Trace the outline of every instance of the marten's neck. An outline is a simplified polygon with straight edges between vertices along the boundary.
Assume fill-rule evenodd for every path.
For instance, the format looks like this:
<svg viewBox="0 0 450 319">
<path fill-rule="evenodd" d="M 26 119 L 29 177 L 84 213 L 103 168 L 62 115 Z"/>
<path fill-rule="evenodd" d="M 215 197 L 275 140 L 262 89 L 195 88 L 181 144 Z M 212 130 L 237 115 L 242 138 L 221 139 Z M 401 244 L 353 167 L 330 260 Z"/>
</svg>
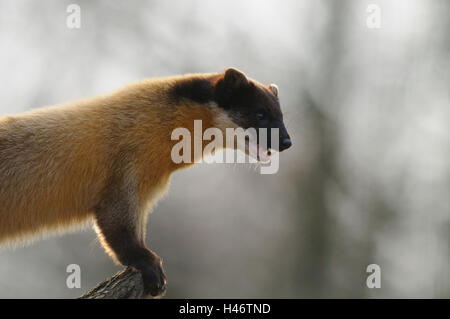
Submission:
<svg viewBox="0 0 450 319">
<path fill-rule="evenodd" d="M 200 161 L 205 153 L 205 147 L 210 141 L 203 138 L 206 130 L 213 128 L 217 128 L 225 132 L 225 127 L 232 127 L 231 121 L 225 124 L 223 120 L 228 119 L 224 110 L 218 106 L 214 99 L 214 82 L 218 79 L 219 74 L 209 74 L 205 75 L 190 75 L 182 77 L 176 79 L 171 87 L 168 91 L 169 96 L 174 99 L 175 108 L 173 113 L 176 115 L 170 123 L 172 130 L 183 128 L 189 133 L 190 139 L 189 143 L 183 144 L 189 149 L 190 155 L 187 162 L 178 163 L 173 166 L 175 169 L 184 168 Z M 174 135 L 175 140 L 171 143 L 172 147 L 180 143 L 182 137 L 184 140 L 187 136 Z M 179 129 L 178 133 L 183 131 Z"/>
<path fill-rule="evenodd" d="M 217 74 L 180 76 L 160 79 L 146 80 L 131 84 L 108 97 L 124 116 L 120 116 L 121 122 L 118 128 L 126 128 L 127 132 L 120 132 L 128 136 L 132 135 L 139 138 L 137 144 L 144 154 L 142 156 L 152 160 L 148 163 L 158 161 L 157 167 L 162 167 L 169 172 L 192 165 L 200 160 L 203 154 L 203 149 L 211 141 L 203 140 L 204 131 L 210 128 L 217 128 L 224 131 L 228 127 L 235 127 L 234 123 L 228 118 L 225 111 L 213 101 L 213 88 L 214 82 L 217 78 Z M 189 160 L 178 163 L 172 159 L 173 155 L 172 150 L 174 146 L 182 140 L 186 140 L 182 152 L 189 152 Z M 202 145 L 201 150 L 193 143 L 200 138 Z M 184 132 L 189 134 L 178 134 Z"/>
</svg>

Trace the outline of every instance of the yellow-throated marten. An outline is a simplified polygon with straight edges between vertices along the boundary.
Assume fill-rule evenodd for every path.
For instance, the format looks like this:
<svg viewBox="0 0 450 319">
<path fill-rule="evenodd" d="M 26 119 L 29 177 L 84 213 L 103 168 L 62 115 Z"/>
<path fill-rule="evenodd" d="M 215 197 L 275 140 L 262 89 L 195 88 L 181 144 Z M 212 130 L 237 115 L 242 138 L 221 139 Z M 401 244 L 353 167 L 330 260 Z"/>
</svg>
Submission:
<svg viewBox="0 0 450 319">
<path fill-rule="evenodd" d="M 101 242 L 106 251 L 118 262 L 141 271 L 144 281 L 145 293 L 155 296 L 165 293 L 166 281 L 160 258 L 145 246 L 146 214 L 157 199 L 166 192 L 171 174 L 179 168 L 189 165 L 185 163 L 176 164 L 171 159 L 171 149 L 175 142 L 170 139 L 173 128 L 182 127 L 192 130 L 194 120 L 202 119 L 203 129 L 214 127 L 224 130 L 229 127 L 279 128 L 279 151 L 291 147 L 291 141 L 284 125 L 278 99 L 278 88 L 274 85 L 265 86 L 248 78 L 240 71 L 229 67 L 224 73 L 204 74 L 195 74 L 143 81 L 129 85 L 113 93 L 58 106 L 35 110 L 25 113 L 0 118 L 0 242 L 7 243 L 22 242 L 35 236 L 77 225 L 93 219 Z"/>
</svg>

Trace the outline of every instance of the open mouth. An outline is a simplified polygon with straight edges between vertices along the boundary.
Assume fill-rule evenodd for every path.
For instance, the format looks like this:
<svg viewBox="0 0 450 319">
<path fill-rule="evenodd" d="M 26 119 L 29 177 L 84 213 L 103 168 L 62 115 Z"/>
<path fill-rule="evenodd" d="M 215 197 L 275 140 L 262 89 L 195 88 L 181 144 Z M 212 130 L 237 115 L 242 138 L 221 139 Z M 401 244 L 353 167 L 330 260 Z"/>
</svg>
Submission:
<svg viewBox="0 0 450 319">
<path fill-rule="evenodd" d="M 273 153 L 273 150 L 269 149 L 265 149 L 261 147 L 260 146 L 256 141 L 252 141 L 247 135 L 245 138 L 246 153 L 261 162 L 269 162 Z"/>
</svg>

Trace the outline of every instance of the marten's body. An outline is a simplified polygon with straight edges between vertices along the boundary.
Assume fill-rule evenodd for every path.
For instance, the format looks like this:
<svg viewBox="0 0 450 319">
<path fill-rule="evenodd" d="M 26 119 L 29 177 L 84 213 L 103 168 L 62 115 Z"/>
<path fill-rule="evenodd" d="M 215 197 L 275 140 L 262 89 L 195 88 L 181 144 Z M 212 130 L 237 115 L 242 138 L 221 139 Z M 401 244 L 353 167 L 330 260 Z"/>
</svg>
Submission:
<svg viewBox="0 0 450 319">
<path fill-rule="evenodd" d="M 162 80 L 149 80 L 134 84 L 112 94 L 79 101 L 70 104 L 42 109 L 0 119 L 0 235 L 0 239 L 21 240 L 40 231 L 45 232 L 78 223 L 93 215 L 96 207 L 107 193 L 120 189 L 132 191 L 138 210 L 145 209 L 167 189 L 171 173 L 178 167 L 169 159 L 172 145 L 171 132 L 175 127 L 190 127 L 194 118 L 214 126 L 214 109 L 200 105 L 183 105 L 169 97 L 168 92 L 176 78 Z"/>
<path fill-rule="evenodd" d="M 204 129 L 211 127 L 221 128 L 243 126 L 237 121 L 230 119 L 237 115 L 229 110 L 220 99 L 218 86 L 239 83 L 243 75 L 238 70 L 230 69 L 229 79 L 223 74 L 192 75 L 161 79 L 147 80 L 130 85 L 114 93 L 59 106 L 36 110 L 19 115 L 0 118 L 0 242 L 20 242 L 38 235 L 79 225 L 93 219 L 103 245 L 111 256 L 124 265 L 132 266 L 142 272 L 147 292 L 156 295 L 163 294 L 166 281 L 159 257 L 145 247 L 146 213 L 150 210 L 153 203 L 166 192 L 172 172 L 188 164 L 175 164 L 171 159 L 171 149 L 175 142 L 171 140 L 171 132 L 178 127 L 193 129 L 193 120 L 202 119 Z"/>
</svg>

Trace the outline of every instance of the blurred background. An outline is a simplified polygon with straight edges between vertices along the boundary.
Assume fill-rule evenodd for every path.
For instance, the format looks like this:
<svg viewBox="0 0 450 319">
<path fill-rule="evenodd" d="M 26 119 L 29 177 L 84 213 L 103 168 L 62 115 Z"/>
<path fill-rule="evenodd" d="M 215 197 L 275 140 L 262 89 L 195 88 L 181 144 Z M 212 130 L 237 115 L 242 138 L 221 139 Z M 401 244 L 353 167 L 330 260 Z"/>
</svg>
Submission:
<svg viewBox="0 0 450 319">
<path fill-rule="evenodd" d="M 327 1 L 307 0 L 263 1 L 259 0 L 205 1 L 72 1 L 48 0 L 44 2 L 1 0 L 0 5 L 0 116 L 111 91 L 129 82 L 145 78 L 196 72 L 219 72 L 232 65 L 260 82 L 277 84 L 288 130 L 293 140 L 293 147 L 280 155 L 280 171 L 274 175 L 262 175 L 252 165 L 206 164 L 175 174 L 169 194 L 157 205 L 149 219 L 149 246 L 164 258 L 169 284 L 167 298 L 348 298 L 450 297 L 450 2 L 418 0 Z M 119 270 L 101 249 L 91 229 L 81 232 L 39 241 L 30 246 L 0 250 L 0 298 L 75 298 Z M 67 5 L 77 3 L 81 9 L 81 29 L 71 29 L 66 26 Z M 68 289 L 66 267 L 73 262 L 81 267 L 81 289 Z M 381 289 L 368 289 L 366 267 L 373 263 L 381 266 Z M 368 28 L 368 4 L 377 4 L 381 10 L 381 28 Z"/>
</svg>

